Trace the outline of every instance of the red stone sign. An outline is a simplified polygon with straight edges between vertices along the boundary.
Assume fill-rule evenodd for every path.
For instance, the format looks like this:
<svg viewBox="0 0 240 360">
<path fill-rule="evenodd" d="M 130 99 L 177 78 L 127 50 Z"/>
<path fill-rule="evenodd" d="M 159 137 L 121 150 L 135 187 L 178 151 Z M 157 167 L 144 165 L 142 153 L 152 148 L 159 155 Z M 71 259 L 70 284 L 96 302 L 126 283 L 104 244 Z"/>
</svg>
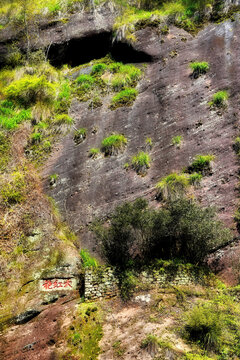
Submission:
<svg viewBox="0 0 240 360">
<path fill-rule="evenodd" d="M 77 282 L 75 278 L 70 278 L 72 279 L 50 279 L 40 280 L 40 290 L 43 291 L 55 291 L 68 290 L 66 291 L 76 290 L 76 288 Z"/>
</svg>

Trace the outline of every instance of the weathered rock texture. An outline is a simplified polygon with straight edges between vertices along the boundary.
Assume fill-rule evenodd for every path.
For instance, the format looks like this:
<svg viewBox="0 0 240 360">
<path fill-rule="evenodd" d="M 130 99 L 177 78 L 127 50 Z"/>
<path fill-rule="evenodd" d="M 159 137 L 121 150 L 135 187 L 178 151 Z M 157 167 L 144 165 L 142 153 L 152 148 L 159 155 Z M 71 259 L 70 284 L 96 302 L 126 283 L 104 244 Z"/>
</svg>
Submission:
<svg viewBox="0 0 240 360">
<path fill-rule="evenodd" d="M 214 154 L 216 158 L 213 165 L 213 174 L 203 180 L 197 194 L 198 199 L 205 205 L 214 205 L 218 207 L 220 218 L 232 227 L 237 200 L 236 186 L 238 179 L 238 162 L 232 146 L 237 133 L 239 114 L 239 77 L 240 67 L 239 62 L 240 44 L 238 40 L 240 23 L 237 18 L 234 22 L 229 20 L 219 25 L 209 25 L 195 37 L 175 27 L 171 27 L 168 36 L 159 36 L 154 30 L 147 28 L 137 32 L 137 41 L 134 45 L 135 49 L 150 55 L 153 61 L 148 63 L 143 77 L 138 87 L 140 93 L 132 107 L 120 108 L 112 112 L 108 107 L 109 99 L 104 99 L 104 106 L 92 111 L 86 103 L 73 102 L 71 113 L 75 120 L 75 128 L 84 127 L 88 129 L 87 139 L 77 147 L 73 140 L 73 132 L 68 135 L 53 154 L 44 171 L 45 176 L 56 173 L 60 176 L 56 187 L 47 191 L 54 197 L 72 228 L 82 237 L 82 246 L 93 247 L 92 237 L 86 235 L 86 227 L 94 217 L 111 213 L 115 206 L 127 200 L 133 200 L 138 197 L 145 196 L 156 206 L 154 186 L 159 179 L 174 171 L 180 171 L 189 165 L 196 154 Z M 102 139 L 113 132 L 122 133 L 128 138 L 128 146 L 124 152 L 115 156 L 93 160 L 88 157 L 88 150 L 93 147 L 99 147 Z M 145 177 L 140 177 L 133 171 L 124 170 L 124 163 L 129 162 L 130 158 L 140 150 L 145 150 L 145 137 L 152 137 L 153 147 L 150 153 L 152 161 L 151 167 Z M 210 109 L 208 104 L 213 94 L 222 89 L 227 89 L 230 95 L 227 108 L 221 112 Z M 197 79 L 192 79 L 189 64 L 192 60 L 209 61 L 211 71 Z M 171 138 L 177 135 L 182 135 L 184 139 L 183 145 L 179 149 L 171 145 Z M 92 129 L 97 129 L 97 134 Z"/>
</svg>

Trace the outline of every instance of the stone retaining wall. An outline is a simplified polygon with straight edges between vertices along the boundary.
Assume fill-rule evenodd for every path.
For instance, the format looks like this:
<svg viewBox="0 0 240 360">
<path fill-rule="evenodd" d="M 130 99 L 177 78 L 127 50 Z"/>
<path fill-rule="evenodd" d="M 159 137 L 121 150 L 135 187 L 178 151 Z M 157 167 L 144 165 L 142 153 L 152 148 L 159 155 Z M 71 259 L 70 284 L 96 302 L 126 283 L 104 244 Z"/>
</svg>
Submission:
<svg viewBox="0 0 240 360">
<path fill-rule="evenodd" d="M 137 277 L 139 284 L 146 285 L 150 287 L 163 287 L 183 285 L 191 285 L 196 284 L 207 285 L 209 279 L 203 269 L 195 267 L 189 269 L 185 268 L 170 267 L 168 268 L 161 268 L 157 270 L 151 269 L 153 270 L 142 271 Z M 115 276 L 113 268 L 99 267 L 95 269 L 86 269 L 85 274 L 85 300 L 93 300 L 113 297 L 119 295 L 119 279 Z"/>
<path fill-rule="evenodd" d="M 114 275 L 114 270 L 111 268 L 107 268 L 102 267 L 94 269 L 86 269 L 85 274 L 85 300 L 92 300 L 106 298 L 110 298 L 118 295 L 119 293 L 118 279 Z"/>
</svg>

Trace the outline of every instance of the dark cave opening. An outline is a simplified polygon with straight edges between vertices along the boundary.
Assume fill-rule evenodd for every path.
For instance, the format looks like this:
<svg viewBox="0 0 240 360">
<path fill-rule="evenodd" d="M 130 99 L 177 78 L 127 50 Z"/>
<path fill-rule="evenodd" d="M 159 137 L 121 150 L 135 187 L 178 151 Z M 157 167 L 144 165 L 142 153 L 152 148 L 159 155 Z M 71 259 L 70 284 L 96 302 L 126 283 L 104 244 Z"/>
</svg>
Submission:
<svg viewBox="0 0 240 360">
<path fill-rule="evenodd" d="M 106 56 L 107 54 L 111 54 L 112 58 L 117 61 L 125 63 L 136 63 L 149 62 L 152 60 L 151 56 L 143 52 L 135 50 L 133 46 L 123 42 L 112 42 L 112 32 L 101 32 L 103 33 L 93 34 L 87 37 L 79 39 L 72 39 L 67 42 L 58 44 L 53 44 L 48 51 L 48 58 L 51 64 L 56 67 L 59 67 L 65 64 L 75 67 L 89 62 L 94 59 L 99 59 Z"/>
</svg>

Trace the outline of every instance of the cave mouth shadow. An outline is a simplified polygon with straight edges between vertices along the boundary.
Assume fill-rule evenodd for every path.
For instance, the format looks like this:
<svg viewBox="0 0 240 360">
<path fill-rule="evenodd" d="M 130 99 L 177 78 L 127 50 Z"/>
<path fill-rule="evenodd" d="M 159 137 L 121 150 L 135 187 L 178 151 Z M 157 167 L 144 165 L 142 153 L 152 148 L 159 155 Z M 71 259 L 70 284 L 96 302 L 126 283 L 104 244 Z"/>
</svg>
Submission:
<svg viewBox="0 0 240 360">
<path fill-rule="evenodd" d="M 60 67 L 66 64 L 72 67 L 75 67 L 89 62 L 94 59 L 99 59 L 104 57 L 108 54 L 110 54 L 114 60 L 124 63 L 136 63 L 151 62 L 153 57 L 141 51 L 137 51 L 133 46 L 127 43 L 118 41 L 112 41 L 112 32 L 100 32 L 102 33 L 93 34 L 80 39 L 72 39 L 64 43 L 54 44 L 49 48 L 48 55 L 48 59 L 51 64 L 56 67 Z"/>
</svg>

